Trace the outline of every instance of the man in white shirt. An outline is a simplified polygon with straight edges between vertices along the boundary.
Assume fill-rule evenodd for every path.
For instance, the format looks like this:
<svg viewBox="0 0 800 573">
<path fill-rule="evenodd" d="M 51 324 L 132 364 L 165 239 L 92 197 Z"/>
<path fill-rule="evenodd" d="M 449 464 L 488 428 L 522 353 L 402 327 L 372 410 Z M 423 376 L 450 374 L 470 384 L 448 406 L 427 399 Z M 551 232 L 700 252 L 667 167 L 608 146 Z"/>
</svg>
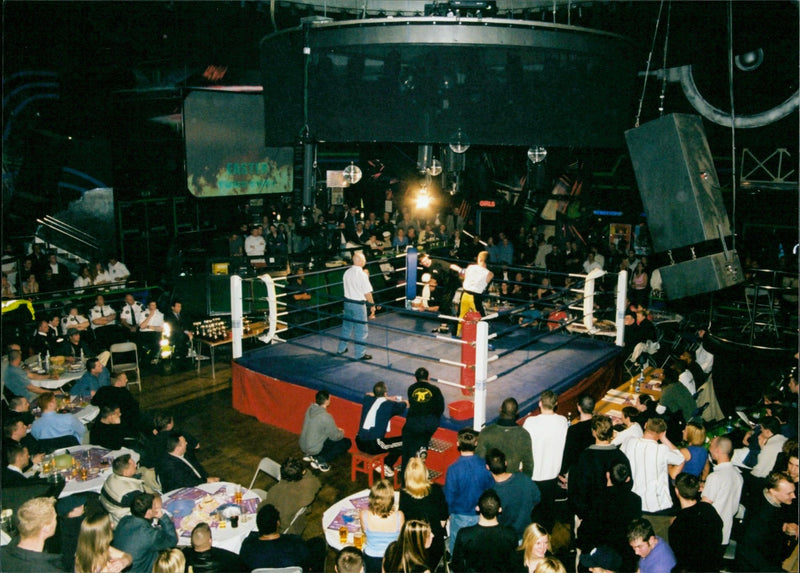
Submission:
<svg viewBox="0 0 800 573">
<path fill-rule="evenodd" d="M 522 426 L 531 436 L 533 463 L 533 473 L 532 478 L 539 488 L 541 495 L 541 502 L 537 509 L 540 515 L 548 524 L 553 518 L 553 508 L 559 490 L 558 479 L 569 423 L 565 417 L 555 412 L 559 397 L 553 392 L 547 389 L 541 396 L 539 401 L 540 415 L 528 417 Z"/>
<path fill-rule="evenodd" d="M 244 249 L 246 257 L 263 257 L 266 251 L 266 242 L 262 235 L 262 226 L 255 226 L 251 228 L 250 235 L 244 240 Z M 255 259 L 251 258 L 250 261 L 252 265 L 263 265 L 266 263 L 265 259 Z"/>
<path fill-rule="evenodd" d="M 713 471 L 707 476 L 705 486 L 702 491 L 702 500 L 712 504 L 723 521 L 722 539 L 722 545 L 726 546 L 729 544 L 733 521 L 739 507 L 743 485 L 743 478 L 738 468 L 731 463 L 732 441 L 726 436 L 721 436 L 713 439 L 709 447 L 709 454 L 714 463 Z"/>
<path fill-rule="evenodd" d="M 611 443 L 611 445 L 620 446 L 629 439 L 634 438 L 640 438 L 644 435 L 642 429 L 639 423 L 634 420 L 640 413 L 638 409 L 634 406 L 627 406 L 622 409 L 622 422 L 625 427 L 625 429 L 617 433 Z"/>
<path fill-rule="evenodd" d="M 463 291 L 460 304 L 459 314 L 459 318 L 463 318 L 469 311 L 477 311 L 481 316 L 485 316 L 485 312 L 482 304 L 483 294 L 495 275 L 487 269 L 487 262 L 489 255 L 489 251 L 480 251 L 476 258 L 476 263 L 469 265 L 464 273 L 463 284 Z M 461 331 L 461 323 L 459 323 L 457 334 L 460 335 Z"/>
<path fill-rule="evenodd" d="M 685 461 L 683 455 L 666 437 L 666 423 L 663 419 L 655 417 L 646 421 L 643 437 L 626 441 L 620 448 L 630 461 L 633 480 L 633 492 L 642 498 L 642 510 L 660 537 L 666 537 L 671 517 L 669 514 L 673 506 L 669 484 L 668 465 L 681 465 Z"/>
<path fill-rule="evenodd" d="M 98 295 L 95 300 L 95 306 L 91 308 L 89 317 L 97 342 L 105 349 L 109 348 L 119 337 L 116 320 L 117 314 L 110 306 L 106 305 L 102 295 Z"/>
<path fill-rule="evenodd" d="M 157 360 L 157 353 L 159 349 L 159 344 L 164 323 L 164 315 L 158 310 L 156 301 L 151 300 L 142 314 L 142 319 L 139 326 L 140 342 L 141 346 L 150 357 L 151 361 Z"/>
<path fill-rule="evenodd" d="M 368 336 L 368 328 L 367 305 L 371 307 L 370 318 L 375 318 L 375 308 L 370 281 L 364 269 L 366 258 L 360 250 L 353 254 L 353 265 L 343 274 L 344 302 L 344 312 L 341 336 L 337 351 L 338 355 L 346 353 L 349 339 L 354 338 L 356 360 L 369 360 L 373 357 L 366 353 L 366 348 L 364 344 Z"/>
<path fill-rule="evenodd" d="M 125 264 L 118 260 L 116 256 L 112 256 L 109 258 L 108 273 L 110 275 L 112 282 L 124 282 L 130 277 L 130 273 Z"/>
<path fill-rule="evenodd" d="M 143 309 L 140 303 L 136 301 L 131 293 L 125 295 L 125 303 L 120 312 L 120 319 L 122 327 L 127 331 L 127 335 L 130 340 L 135 340 L 138 331 L 143 320 Z"/>
</svg>

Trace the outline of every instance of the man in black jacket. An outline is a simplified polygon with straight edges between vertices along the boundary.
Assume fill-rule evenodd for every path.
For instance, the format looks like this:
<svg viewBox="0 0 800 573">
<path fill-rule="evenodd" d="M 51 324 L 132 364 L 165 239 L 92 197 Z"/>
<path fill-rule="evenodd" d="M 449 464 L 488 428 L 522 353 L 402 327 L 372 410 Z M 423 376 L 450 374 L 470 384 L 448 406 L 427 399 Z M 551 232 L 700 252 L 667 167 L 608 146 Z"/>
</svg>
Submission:
<svg viewBox="0 0 800 573">
<path fill-rule="evenodd" d="M 402 430 L 402 476 L 409 458 L 417 456 L 427 456 L 427 449 L 431 438 L 439 426 L 440 420 L 444 410 L 444 400 L 441 390 L 429 382 L 429 371 L 422 367 L 415 371 L 416 382 L 409 387 L 408 392 L 409 409 L 406 418 L 406 422 Z"/>
<path fill-rule="evenodd" d="M 199 462 L 190 462 L 185 456 L 187 449 L 187 441 L 181 433 L 171 433 L 166 440 L 166 453 L 156 465 L 156 471 L 164 492 L 168 492 L 185 487 L 192 487 L 202 483 L 211 483 L 220 481 L 220 477 L 209 477 L 206 471 Z"/>
<path fill-rule="evenodd" d="M 230 573 L 249 571 L 240 557 L 235 553 L 221 548 L 213 547 L 211 529 L 207 523 L 203 522 L 196 525 L 191 534 L 191 547 L 182 548 L 186 561 L 186 569 L 192 568 L 195 573 L 211 573 L 219 571 L 232 572 Z"/>
</svg>

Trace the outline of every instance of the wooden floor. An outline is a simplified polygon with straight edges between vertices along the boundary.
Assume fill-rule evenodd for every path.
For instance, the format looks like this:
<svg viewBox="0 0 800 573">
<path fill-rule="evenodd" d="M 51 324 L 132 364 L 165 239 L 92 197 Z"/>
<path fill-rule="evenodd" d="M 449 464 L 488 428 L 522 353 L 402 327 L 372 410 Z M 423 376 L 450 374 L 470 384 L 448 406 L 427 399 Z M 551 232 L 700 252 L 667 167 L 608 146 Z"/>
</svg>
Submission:
<svg viewBox="0 0 800 573">
<path fill-rule="evenodd" d="M 233 409 L 231 402 L 231 371 L 229 362 L 223 357 L 216 364 L 216 380 L 212 380 L 209 362 L 203 362 L 199 376 L 195 368 L 187 369 L 166 375 L 161 373 L 143 373 L 141 397 L 135 385 L 130 388 L 139 401 L 143 411 L 170 411 L 174 416 L 177 427 L 190 433 L 200 441 L 198 458 L 209 473 L 227 481 L 249 485 L 260 459 L 267 455 L 280 463 L 289 455 L 301 456 L 297 435 L 262 423 Z M 331 472 L 319 474 L 323 487 L 307 515 L 306 538 L 323 535 L 321 520 L 323 512 L 338 499 L 367 487 L 367 477 L 359 473 L 356 482 L 350 482 L 350 456 L 347 454 L 333 463 Z M 254 486 L 267 490 L 276 482 L 261 472 Z M 327 566 L 326 570 L 333 571 L 332 567 Z"/>
</svg>

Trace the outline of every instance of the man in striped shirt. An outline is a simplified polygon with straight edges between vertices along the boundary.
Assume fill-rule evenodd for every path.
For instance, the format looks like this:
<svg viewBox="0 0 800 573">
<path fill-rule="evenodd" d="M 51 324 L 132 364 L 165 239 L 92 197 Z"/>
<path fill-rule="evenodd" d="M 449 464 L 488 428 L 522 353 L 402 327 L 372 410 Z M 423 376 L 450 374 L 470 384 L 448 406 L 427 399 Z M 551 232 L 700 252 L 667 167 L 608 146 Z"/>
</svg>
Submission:
<svg viewBox="0 0 800 573">
<path fill-rule="evenodd" d="M 681 465 L 684 461 L 682 454 L 666 437 L 666 423 L 662 418 L 653 417 L 646 422 L 643 437 L 628 439 L 620 448 L 630 461 L 633 480 L 633 491 L 642 498 L 642 510 L 645 517 L 652 523 L 657 535 L 666 538 L 670 518 L 673 514 L 673 503 L 670 495 L 668 465 Z"/>
</svg>

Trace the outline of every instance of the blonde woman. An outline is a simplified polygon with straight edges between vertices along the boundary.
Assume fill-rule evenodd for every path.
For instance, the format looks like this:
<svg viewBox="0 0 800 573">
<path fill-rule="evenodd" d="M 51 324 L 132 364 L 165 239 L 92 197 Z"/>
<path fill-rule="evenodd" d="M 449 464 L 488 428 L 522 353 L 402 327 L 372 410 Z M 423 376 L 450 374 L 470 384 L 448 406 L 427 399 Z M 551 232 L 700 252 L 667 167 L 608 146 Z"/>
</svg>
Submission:
<svg viewBox="0 0 800 573">
<path fill-rule="evenodd" d="M 181 550 L 176 548 L 166 550 L 162 550 L 154 563 L 153 569 L 153 573 L 183 573 L 185 568 L 185 557 Z"/>
<path fill-rule="evenodd" d="M 563 564 L 557 559 L 553 557 L 546 557 L 539 562 L 533 573 L 566 573 L 566 570 Z"/>
<path fill-rule="evenodd" d="M 522 552 L 524 564 L 529 573 L 534 573 L 537 567 L 545 558 L 550 548 L 549 541 L 549 533 L 545 528 L 536 523 L 532 523 L 526 527 L 523 535 L 523 539 L 518 549 Z"/>
<path fill-rule="evenodd" d="M 395 508 L 394 490 L 391 482 L 385 478 L 374 483 L 369 494 L 368 508 L 361 511 L 360 516 L 361 529 L 366 535 L 366 544 L 363 549 L 365 569 L 366 573 L 380 573 L 383 556 L 389 544 L 397 539 L 405 519 L 403 512 Z"/>
<path fill-rule="evenodd" d="M 399 500 L 399 506 L 406 519 L 410 520 L 414 519 L 428 522 L 433 535 L 432 545 L 428 551 L 428 566 L 432 571 L 436 568 L 444 552 L 444 546 L 446 534 L 445 525 L 449 515 L 448 506 L 441 485 L 432 483 L 428 478 L 428 470 L 423 460 L 417 456 L 410 459 L 406 467 L 404 475 L 405 487 L 400 491 Z"/>
<path fill-rule="evenodd" d="M 87 517 L 82 521 L 77 544 L 74 569 L 76 573 L 120 572 L 132 563 L 132 556 L 111 546 L 113 535 L 111 520 L 107 513 L 99 513 Z"/>
<path fill-rule="evenodd" d="M 690 421 L 683 430 L 683 436 L 684 446 L 679 449 L 685 460 L 682 465 L 674 466 L 669 466 L 669 473 L 674 480 L 680 472 L 685 472 L 700 478 L 705 478 L 710 469 L 708 461 L 708 451 L 705 446 L 706 436 L 706 431 L 702 422 Z"/>
</svg>

